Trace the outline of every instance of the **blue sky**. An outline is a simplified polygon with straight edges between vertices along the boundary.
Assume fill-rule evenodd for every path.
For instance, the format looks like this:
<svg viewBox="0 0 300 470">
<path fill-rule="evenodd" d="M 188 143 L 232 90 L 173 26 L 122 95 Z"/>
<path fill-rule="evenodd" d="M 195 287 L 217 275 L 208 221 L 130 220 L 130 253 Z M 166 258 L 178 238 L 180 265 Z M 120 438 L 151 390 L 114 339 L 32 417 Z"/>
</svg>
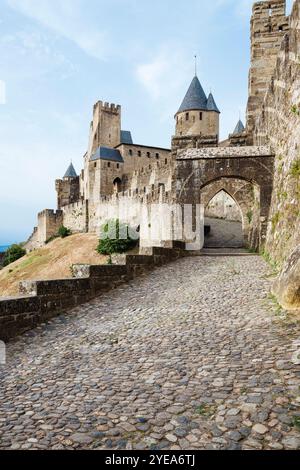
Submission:
<svg viewBox="0 0 300 470">
<path fill-rule="evenodd" d="M 247 80 L 249 64 L 249 24 L 252 0 L 120 0 L 0 0 L 0 101 L 4 82 L 6 91 L 5 103 L 0 105 L 0 245 L 26 239 L 36 224 L 36 213 L 42 209 L 56 207 L 54 180 L 64 174 L 71 158 L 78 172 L 82 167 L 82 157 L 87 147 L 89 123 L 94 102 L 100 99 L 122 105 L 122 128 L 131 130 L 135 143 L 169 147 L 174 128 L 173 117 L 179 106 L 194 74 L 194 54 L 198 55 L 198 75 L 206 92 L 212 91 L 221 113 L 221 137 L 225 137 L 234 129 L 240 110 L 243 118 L 247 99 Z"/>
</svg>

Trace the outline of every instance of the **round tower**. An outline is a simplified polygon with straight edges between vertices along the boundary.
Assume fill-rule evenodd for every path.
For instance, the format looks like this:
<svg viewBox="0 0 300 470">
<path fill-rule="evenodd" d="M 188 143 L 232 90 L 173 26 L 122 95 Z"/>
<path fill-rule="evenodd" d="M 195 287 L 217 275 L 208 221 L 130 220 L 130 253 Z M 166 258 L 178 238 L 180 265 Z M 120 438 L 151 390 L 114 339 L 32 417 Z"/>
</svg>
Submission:
<svg viewBox="0 0 300 470">
<path fill-rule="evenodd" d="M 195 76 L 192 81 L 189 88 L 179 109 L 175 116 L 176 122 L 176 137 L 192 136 L 215 137 L 219 138 L 219 118 L 220 112 L 211 93 L 207 97 L 197 76 Z"/>
</svg>

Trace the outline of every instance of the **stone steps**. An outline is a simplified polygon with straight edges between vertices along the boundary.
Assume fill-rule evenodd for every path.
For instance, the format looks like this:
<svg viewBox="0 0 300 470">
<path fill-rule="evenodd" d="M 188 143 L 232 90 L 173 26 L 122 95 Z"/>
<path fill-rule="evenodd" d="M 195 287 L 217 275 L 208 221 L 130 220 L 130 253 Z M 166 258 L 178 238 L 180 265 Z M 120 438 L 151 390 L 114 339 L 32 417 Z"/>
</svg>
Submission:
<svg viewBox="0 0 300 470">
<path fill-rule="evenodd" d="M 213 257 L 224 256 L 232 257 L 239 256 L 258 256 L 258 253 L 251 253 L 246 250 L 247 249 L 229 248 L 204 248 L 200 251 L 192 252 L 191 251 L 190 256 L 209 256 Z"/>
</svg>

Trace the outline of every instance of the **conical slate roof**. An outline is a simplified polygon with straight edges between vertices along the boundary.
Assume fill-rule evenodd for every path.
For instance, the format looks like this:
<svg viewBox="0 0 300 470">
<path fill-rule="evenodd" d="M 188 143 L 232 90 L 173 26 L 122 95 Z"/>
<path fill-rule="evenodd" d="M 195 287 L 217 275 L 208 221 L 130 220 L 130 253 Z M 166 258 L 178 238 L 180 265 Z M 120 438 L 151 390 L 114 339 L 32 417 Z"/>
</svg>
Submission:
<svg viewBox="0 0 300 470">
<path fill-rule="evenodd" d="M 214 111 L 220 113 L 220 112 L 216 104 L 213 96 L 212 93 L 210 93 L 207 100 L 207 110 L 210 111 Z"/>
<path fill-rule="evenodd" d="M 244 131 L 245 129 L 244 125 L 240 119 L 239 120 L 234 130 L 233 135 L 239 134 L 240 133 Z"/>
<path fill-rule="evenodd" d="M 73 166 L 72 162 L 71 162 L 64 176 L 64 178 L 76 178 L 77 176 L 74 166 Z"/>
<path fill-rule="evenodd" d="M 203 89 L 197 76 L 195 76 L 192 81 L 183 101 L 178 111 L 178 112 L 182 112 L 192 110 L 207 110 L 207 98 Z"/>
</svg>

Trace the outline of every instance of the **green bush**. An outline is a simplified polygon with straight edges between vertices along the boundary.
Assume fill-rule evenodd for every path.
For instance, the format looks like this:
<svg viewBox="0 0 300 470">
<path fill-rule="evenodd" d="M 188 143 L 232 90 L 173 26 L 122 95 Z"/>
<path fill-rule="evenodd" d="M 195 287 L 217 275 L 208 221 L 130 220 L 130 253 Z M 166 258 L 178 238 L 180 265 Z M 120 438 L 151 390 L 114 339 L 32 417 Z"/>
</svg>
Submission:
<svg viewBox="0 0 300 470">
<path fill-rule="evenodd" d="M 63 225 L 61 227 L 60 225 L 58 232 L 58 236 L 62 238 L 65 238 L 71 235 L 71 230 L 67 228 Z"/>
<path fill-rule="evenodd" d="M 300 159 L 299 159 L 294 162 L 293 163 L 291 168 L 290 173 L 293 177 L 299 177 L 300 175 Z"/>
<path fill-rule="evenodd" d="M 26 250 L 19 244 L 13 244 L 13 245 L 9 247 L 5 253 L 3 264 L 3 266 L 7 266 L 10 264 L 26 255 Z"/>
<path fill-rule="evenodd" d="M 101 229 L 102 234 L 97 248 L 97 253 L 105 255 L 110 255 L 116 253 L 123 253 L 133 248 L 138 244 L 138 240 L 134 240 L 129 236 L 128 232 L 131 228 L 126 224 L 122 223 L 118 220 L 112 220 L 107 222 Z M 116 238 L 108 238 L 109 228 L 116 226 L 115 234 Z M 121 239 L 119 237 L 121 232 L 121 237 L 125 233 L 127 238 Z"/>
</svg>

